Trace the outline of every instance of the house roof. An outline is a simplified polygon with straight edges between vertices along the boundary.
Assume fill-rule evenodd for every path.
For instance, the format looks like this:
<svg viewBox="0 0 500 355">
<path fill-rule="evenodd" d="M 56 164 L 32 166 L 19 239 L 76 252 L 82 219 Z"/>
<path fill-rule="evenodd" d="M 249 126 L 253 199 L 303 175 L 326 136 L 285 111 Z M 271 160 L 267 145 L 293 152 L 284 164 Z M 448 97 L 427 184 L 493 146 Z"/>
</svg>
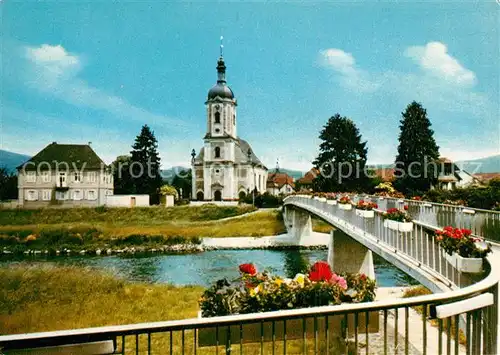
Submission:
<svg viewBox="0 0 500 355">
<path fill-rule="evenodd" d="M 441 157 L 437 159 L 439 160 L 438 161 L 442 163 L 452 163 L 454 162 L 449 159 L 445 157 Z"/>
<path fill-rule="evenodd" d="M 267 170 L 267 168 L 258 158 L 251 147 L 248 142 L 238 137 L 235 141 L 235 163 L 238 164 L 244 165 L 249 163 L 248 158 L 248 150 L 250 149 L 251 152 L 250 161 L 257 166 L 259 166 Z M 202 147 L 199 152 L 194 161 L 195 164 L 202 164 L 204 159 L 204 147 Z"/>
<path fill-rule="evenodd" d="M 395 177 L 394 173 L 396 169 L 392 168 L 377 168 L 379 169 L 374 169 L 373 172 L 376 176 L 378 176 L 385 182 L 390 182 L 394 181 Z"/>
<path fill-rule="evenodd" d="M 312 184 L 314 179 L 319 175 L 320 171 L 316 168 L 312 168 L 311 170 L 307 172 L 304 176 L 297 181 L 299 183 L 302 185 L 305 185 Z"/>
<path fill-rule="evenodd" d="M 281 173 L 275 172 L 276 173 L 272 173 L 268 174 L 268 177 L 266 186 L 271 187 L 276 187 L 280 188 L 284 186 L 286 184 L 291 185 L 289 186 L 294 187 L 294 182 L 292 177 L 285 173 Z"/>
<path fill-rule="evenodd" d="M 473 177 L 484 183 L 486 183 L 495 178 L 499 178 L 500 180 L 500 172 L 496 172 L 498 173 L 481 173 L 473 174 Z"/>
<path fill-rule="evenodd" d="M 107 166 L 104 162 L 94 151 L 88 144 L 84 145 L 70 144 L 60 144 L 53 142 L 47 146 L 29 160 L 18 167 L 17 169 L 34 170 L 38 168 L 44 170 L 60 168 L 66 168 L 66 163 L 70 168 L 83 169 L 100 169 Z"/>
</svg>

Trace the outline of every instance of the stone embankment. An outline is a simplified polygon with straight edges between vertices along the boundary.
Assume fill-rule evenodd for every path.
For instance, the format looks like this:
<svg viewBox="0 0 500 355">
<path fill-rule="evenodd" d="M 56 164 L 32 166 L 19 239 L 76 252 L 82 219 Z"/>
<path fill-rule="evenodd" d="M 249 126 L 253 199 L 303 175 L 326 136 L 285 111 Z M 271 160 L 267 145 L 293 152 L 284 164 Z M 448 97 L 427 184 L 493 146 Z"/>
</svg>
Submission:
<svg viewBox="0 0 500 355">
<path fill-rule="evenodd" d="M 196 253 L 209 250 L 228 249 L 327 249 L 330 238 L 329 234 L 319 233 L 314 233 L 305 240 L 298 241 L 292 238 L 287 234 L 277 236 L 259 237 L 204 238 L 201 238 L 201 244 L 187 243 L 151 247 L 137 246 L 118 248 L 78 249 L 42 250 L 29 249 L 22 253 L 26 255 L 116 255 L 124 254 L 163 253 Z M 2 252 L 5 256 L 14 252 L 5 247 Z"/>
</svg>

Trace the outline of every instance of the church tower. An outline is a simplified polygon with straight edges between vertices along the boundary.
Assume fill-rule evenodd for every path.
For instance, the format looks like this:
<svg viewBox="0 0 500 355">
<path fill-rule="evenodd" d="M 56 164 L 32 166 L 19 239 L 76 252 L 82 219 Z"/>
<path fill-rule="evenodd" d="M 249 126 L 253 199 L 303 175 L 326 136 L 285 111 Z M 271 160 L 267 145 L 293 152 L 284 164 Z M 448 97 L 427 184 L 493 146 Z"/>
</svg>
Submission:
<svg viewBox="0 0 500 355">
<path fill-rule="evenodd" d="M 267 169 L 253 152 L 249 144 L 237 135 L 237 115 L 236 111 L 237 103 L 233 92 L 226 82 L 226 66 L 223 56 L 221 44 L 221 51 L 217 63 L 217 82 L 208 92 L 207 99 L 205 103 L 207 124 L 203 147 L 197 156 L 193 150 L 192 155 L 192 198 L 199 201 L 235 201 L 244 197 L 250 193 L 261 193 L 265 191 L 265 182 L 267 178 Z"/>
<path fill-rule="evenodd" d="M 206 138 L 211 138 L 230 137 L 235 138 L 237 137 L 236 126 L 236 109 L 237 103 L 233 93 L 226 82 L 226 68 L 222 52 L 217 63 L 217 83 L 208 91 L 208 98 L 206 102 L 207 110 L 207 134 Z"/>
</svg>

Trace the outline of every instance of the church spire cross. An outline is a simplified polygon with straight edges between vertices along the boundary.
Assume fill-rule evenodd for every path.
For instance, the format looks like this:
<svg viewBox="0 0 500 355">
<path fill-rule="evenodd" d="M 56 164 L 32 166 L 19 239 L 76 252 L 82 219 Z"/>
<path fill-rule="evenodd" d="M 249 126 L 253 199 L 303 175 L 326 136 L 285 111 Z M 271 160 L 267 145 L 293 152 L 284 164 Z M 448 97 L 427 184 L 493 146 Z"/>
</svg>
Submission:
<svg viewBox="0 0 500 355">
<path fill-rule="evenodd" d="M 218 78 L 217 83 L 221 84 L 225 84 L 226 83 L 225 72 L 226 68 L 223 57 L 223 36 L 221 36 L 220 39 L 220 58 L 218 59 L 217 68 Z"/>
</svg>

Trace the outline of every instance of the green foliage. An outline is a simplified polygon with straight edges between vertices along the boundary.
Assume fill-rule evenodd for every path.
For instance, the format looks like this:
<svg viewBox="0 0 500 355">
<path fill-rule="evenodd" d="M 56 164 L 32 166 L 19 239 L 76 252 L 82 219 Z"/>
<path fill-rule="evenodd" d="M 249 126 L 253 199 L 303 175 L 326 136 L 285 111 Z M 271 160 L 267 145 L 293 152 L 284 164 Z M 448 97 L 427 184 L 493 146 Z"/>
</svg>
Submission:
<svg viewBox="0 0 500 355">
<path fill-rule="evenodd" d="M 193 207 L 187 206 L 169 208 L 157 207 L 115 208 L 100 207 L 92 208 L 82 208 L 60 209 L 47 208 L 43 209 L 0 209 L 0 226 L 15 225 L 31 225 L 50 224 L 73 223 L 110 223 L 114 225 L 145 225 L 149 226 L 154 225 L 163 224 L 167 222 L 187 222 L 208 221 L 235 216 L 247 213 L 256 210 L 251 206 L 226 206 L 205 205 Z"/>
<path fill-rule="evenodd" d="M 434 139 L 430 121 L 427 116 L 426 110 L 418 103 L 413 101 L 402 114 L 403 118 L 401 120 L 398 151 L 395 163 L 395 174 L 396 178 L 395 185 L 396 189 L 403 192 L 406 195 L 420 195 L 429 189 L 432 183 L 436 181 L 437 173 L 434 168 L 434 163 L 439 157 L 439 148 Z"/>
<path fill-rule="evenodd" d="M 321 131 L 319 137 L 322 141 L 319 148 L 320 153 L 314 162 L 315 167 L 319 169 L 322 173 L 314 180 L 314 188 L 318 191 L 363 191 L 370 187 L 370 180 L 364 172 L 367 158 L 367 151 L 366 142 L 361 142 L 361 136 L 358 129 L 352 120 L 345 117 L 341 117 L 338 113 L 331 117 Z"/>
<path fill-rule="evenodd" d="M 17 199 L 18 197 L 17 180 L 17 176 L 13 173 L 9 173 L 5 167 L 0 167 L 0 201 L 8 200 L 13 199 Z"/>
<path fill-rule="evenodd" d="M 262 194 L 255 193 L 255 207 L 260 208 L 275 208 L 281 206 L 283 203 L 283 196 L 276 196 L 266 192 Z M 253 202 L 253 198 L 251 193 L 246 195 L 244 199 L 240 202 L 251 205 Z"/>
<path fill-rule="evenodd" d="M 486 187 L 476 187 L 458 188 L 451 190 L 433 189 L 428 191 L 423 195 L 423 199 L 432 202 L 458 204 L 475 208 L 488 209 L 494 209 L 496 205 L 500 200 L 500 188 L 497 187 L 496 182 Z"/>
<path fill-rule="evenodd" d="M 131 154 L 131 172 L 135 193 L 150 195 L 150 202 L 153 204 L 159 204 L 159 199 L 158 190 L 161 186 L 163 182 L 160 173 L 160 158 L 157 150 L 158 146 L 157 140 L 150 128 L 146 125 L 144 125 L 141 130 L 140 134 L 136 137 Z"/>
<path fill-rule="evenodd" d="M 115 161 L 111 165 L 113 170 L 114 192 L 116 194 L 132 194 L 136 192 L 133 181 L 130 174 L 131 156 L 127 155 L 122 155 L 117 157 Z"/>
<path fill-rule="evenodd" d="M 192 186 L 192 173 L 190 168 L 188 171 L 183 171 L 178 174 L 175 174 L 175 175 L 172 181 L 172 184 L 179 192 L 179 195 L 182 190 L 182 196 L 179 197 L 182 198 L 189 199 L 191 194 Z"/>
<path fill-rule="evenodd" d="M 179 197 L 179 196 L 178 192 L 174 186 L 164 185 L 162 185 L 159 191 L 161 196 L 174 196 L 174 198 L 176 201 Z"/>
</svg>

